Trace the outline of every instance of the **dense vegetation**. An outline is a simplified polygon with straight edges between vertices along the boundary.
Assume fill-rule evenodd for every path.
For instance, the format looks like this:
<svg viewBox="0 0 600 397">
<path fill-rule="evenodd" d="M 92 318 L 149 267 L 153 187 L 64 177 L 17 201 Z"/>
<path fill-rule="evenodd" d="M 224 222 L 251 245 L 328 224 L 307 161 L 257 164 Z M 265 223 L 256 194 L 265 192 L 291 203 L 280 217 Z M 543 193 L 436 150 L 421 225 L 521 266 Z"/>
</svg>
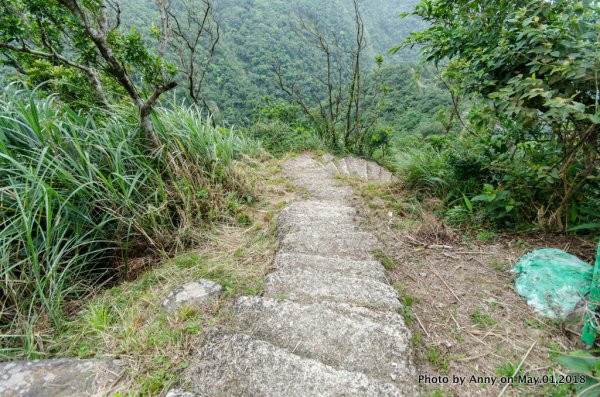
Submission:
<svg viewBox="0 0 600 397">
<path fill-rule="evenodd" d="M 214 220 L 236 219 L 233 202 L 251 201 L 252 190 L 234 168 L 234 159 L 264 148 L 276 155 L 310 148 L 372 158 L 400 172 L 403 185 L 419 198 L 439 197 L 439 214 L 450 224 L 502 229 L 533 228 L 594 235 L 599 229 L 600 210 L 599 11 L 597 2 L 577 1 L 532 2 L 485 1 L 485 8 L 471 1 L 374 1 L 362 4 L 351 0 L 320 1 L 209 0 L 124 0 L 120 2 L 61 0 L 0 0 L 0 53 L 3 90 L 0 96 L 0 292 L 2 344 L 17 353 L 39 351 L 33 323 L 63 326 L 66 301 L 89 294 L 92 288 L 126 273 L 129 259 L 148 252 L 168 254 L 196 243 L 201 229 Z M 426 62 L 418 63 L 417 53 L 422 50 Z M 388 49 L 405 40 L 393 55 Z M 401 12 L 410 12 L 404 19 L 395 18 Z M 217 127 L 236 124 L 236 129 Z"/>
<path fill-rule="evenodd" d="M 160 150 L 147 155 L 139 137 L 136 120 L 130 108 L 114 108 L 110 115 L 98 114 L 95 118 L 73 110 L 51 98 L 40 100 L 26 90 L 17 91 L 15 85 L 4 90 L 0 100 L 0 240 L 2 288 L 2 327 L 20 326 L 4 336 L 3 346 L 37 351 L 32 327 L 48 322 L 58 327 L 62 325 L 65 300 L 86 294 L 91 288 L 127 271 L 128 258 L 153 251 L 172 252 L 198 242 L 202 235 L 198 231 L 209 221 L 236 217 L 234 213 L 227 213 L 228 201 L 240 200 L 252 192 L 243 179 L 232 174 L 231 161 L 241 153 L 249 151 L 251 146 L 231 130 L 215 130 L 195 109 L 180 107 L 172 109 L 161 108 L 155 115 L 156 136 L 162 145 Z"/>
<path fill-rule="evenodd" d="M 353 0 L 316 1 L 312 0 L 291 1 L 279 0 L 219 0 L 213 2 L 221 31 L 221 37 L 205 83 L 205 95 L 209 101 L 213 101 L 220 111 L 220 121 L 238 125 L 250 125 L 254 120 L 254 108 L 261 105 L 264 97 L 279 98 L 286 97 L 278 88 L 273 69 L 273 63 L 281 63 L 291 78 L 300 79 L 307 86 L 317 86 L 316 76 L 322 72 L 322 57 L 316 49 L 301 39 L 299 33 L 298 16 L 317 17 L 320 25 L 326 33 L 338 32 L 342 41 L 350 42 L 353 38 Z M 391 47 L 404 39 L 412 31 L 420 30 L 422 24 L 418 18 L 411 17 L 401 21 L 396 16 L 411 9 L 418 1 L 388 0 L 376 0 L 364 4 L 363 13 L 368 47 L 365 52 L 365 59 L 370 70 L 375 66 L 375 55 L 385 55 Z M 123 19 L 143 31 L 158 26 L 155 0 L 126 0 L 121 2 L 123 10 Z M 403 62 L 416 60 L 417 49 L 407 49 L 394 56 L 387 57 L 386 62 Z"/>
<path fill-rule="evenodd" d="M 402 153 L 400 163 L 410 185 L 427 189 L 444 199 L 450 208 L 446 214 L 455 221 L 486 221 L 491 225 L 509 227 L 537 227 L 564 230 L 598 230 L 600 214 L 600 118 L 598 82 L 600 36 L 599 19 L 600 10 L 597 3 L 582 1 L 526 2 L 515 8 L 514 2 L 491 1 L 481 8 L 469 1 L 445 2 L 424 0 L 413 12 L 432 25 L 429 29 L 412 34 L 402 46 L 423 45 L 425 58 L 442 69 L 442 78 L 450 91 L 455 105 L 454 119 L 461 121 L 456 133 L 436 135 L 428 144 Z"/>
</svg>

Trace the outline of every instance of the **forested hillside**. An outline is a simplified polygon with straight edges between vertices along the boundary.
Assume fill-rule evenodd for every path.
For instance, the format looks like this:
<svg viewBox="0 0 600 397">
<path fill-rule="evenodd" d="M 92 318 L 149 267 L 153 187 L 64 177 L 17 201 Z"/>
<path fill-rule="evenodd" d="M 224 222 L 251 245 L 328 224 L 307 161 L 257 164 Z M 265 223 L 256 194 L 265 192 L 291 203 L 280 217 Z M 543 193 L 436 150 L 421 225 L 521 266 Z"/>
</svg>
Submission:
<svg viewBox="0 0 600 397">
<path fill-rule="evenodd" d="M 205 84 L 205 94 L 208 99 L 215 102 L 222 114 L 223 122 L 248 124 L 252 120 L 254 108 L 260 104 L 265 96 L 284 97 L 276 85 L 276 78 L 272 68 L 274 64 L 282 64 L 292 78 L 297 78 L 303 84 L 316 85 L 315 78 L 323 66 L 323 56 L 303 40 L 298 23 L 299 16 L 316 19 L 324 32 L 337 33 L 341 41 L 350 42 L 354 39 L 353 5 L 351 0 L 318 1 L 314 0 L 289 1 L 283 0 L 218 0 L 214 2 L 216 17 L 221 29 L 221 36 Z M 388 50 L 408 36 L 409 32 L 419 30 L 425 25 L 416 17 L 400 19 L 399 15 L 412 9 L 418 0 L 374 0 L 362 3 L 362 7 L 368 45 L 365 57 L 368 63 L 365 67 L 371 69 L 375 66 L 375 55 L 386 55 L 385 63 L 413 62 L 417 60 L 417 49 L 406 49 L 394 55 L 387 56 Z M 159 23 L 155 0 L 126 0 L 121 3 L 124 19 L 128 25 L 135 25 L 142 31 L 149 31 Z"/>
</svg>

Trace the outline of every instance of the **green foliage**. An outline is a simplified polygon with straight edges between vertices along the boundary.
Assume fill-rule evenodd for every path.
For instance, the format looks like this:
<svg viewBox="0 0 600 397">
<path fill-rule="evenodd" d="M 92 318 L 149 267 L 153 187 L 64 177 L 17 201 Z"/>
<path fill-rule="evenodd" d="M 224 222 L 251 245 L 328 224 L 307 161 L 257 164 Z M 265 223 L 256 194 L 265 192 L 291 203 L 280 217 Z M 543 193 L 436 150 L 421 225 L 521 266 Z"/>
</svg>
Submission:
<svg viewBox="0 0 600 397">
<path fill-rule="evenodd" d="M 495 219 L 499 219 L 509 217 L 516 204 L 515 200 L 509 197 L 510 196 L 510 192 L 504 189 L 496 188 L 489 184 L 484 184 L 483 190 L 482 194 L 476 196 L 471 199 L 472 202 L 479 202 L 484 203 L 484 210 Z"/>
<path fill-rule="evenodd" d="M 260 142 L 265 149 L 274 154 L 279 155 L 289 152 L 298 152 L 304 150 L 313 150 L 322 147 L 322 143 L 318 136 L 316 129 L 305 117 L 297 105 L 291 104 L 283 100 L 273 100 L 266 96 L 263 103 L 256 110 L 256 120 L 254 124 L 247 128 L 248 134 Z"/>
<path fill-rule="evenodd" d="M 126 78 L 135 84 L 141 82 L 140 86 L 133 88 L 141 93 L 171 82 L 176 72 L 174 67 L 152 51 L 147 38 L 133 26 L 119 26 L 120 14 L 114 4 L 107 4 L 103 1 L 80 2 L 77 6 L 77 12 L 72 11 L 68 4 L 57 0 L 47 1 L 11 1 L 1 0 L 0 5 L 0 46 L 5 54 L 5 63 L 19 70 L 18 79 L 28 82 L 33 88 L 44 82 L 51 82 L 41 87 L 48 92 L 60 94 L 62 100 L 87 108 L 106 103 L 110 95 L 120 96 L 126 94 L 133 95 L 121 83 Z M 123 75 L 105 57 L 108 52 L 123 69 Z M 97 43 L 103 39 L 109 51 L 102 51 Z"/>
<path fill-rule="evenodd" d="M 170 251 L 187 246 L 194 240 L 193 229 L 206 221 L 227 216 L 227 211 L 219 211 L 224 195 L 223 190 L 246 196 L 248 188 L 230 172 L 230 165 L 233 159 L 253 147 L 232 131 L 215 129 L 194 110 L 175 106 L 171 110 L 161 109 L 154 115 L 163 149 L 149 156 L 145 153 L 132 109 L 118 108 L 95 119 L 74 111 L 51 98 L 41 101 L 28 92 L 9 87 L 0 95 L 0 265 L 1 285 L 0 304 L 3 308 L 0 324 L 3 348 L 34 353 L 38 348 L 33 338 L 35 324 L 49 322 L 60 329 L 66 299 L 78 297 L 127 269 L 128 258 L 146 250 Z M 94 314 L 100 327 L 110 319 L 102 311 Z"/>
<path fill-rule="evenodd" d="M 446 353 L 442 352 L 439 347 L 435 346 L 431 346 L 427 351 L 425 357 L 428 362 L 435 367 L 437 367 L 443 374 L 447 374 L 449 370 L 450 366 L 449 358 Z"/>
<path fill-rule="evenodd" d="M 570 119 L 600 124 L 596 98 L 589 92 L 597 82 L 596 72 L 600 68 L 598 27 L 599 9 L 596 3 L 588 1 L 524 2 L 516 6 L 512 1 L 497 0 L 487 2 L 486 7 L 481 7 L 469 1 L 458 1 L 450 3 L 439 1 L 422 1 L 414 12 L 434 26 L 422 32 L 413 33 L 406 44 L 425 44 L 424 53 L 426 59 L 437 63 L 447 58 L 451 59 L 448 73 L 457 81 L 462 92 L 480 94 L 493 100 L 498 111 L 525 125 L 538 120 L 540 110 L 550 124 Z"/>
<path fill-rule="evenodd" d="M 461 146 L 453 145 L 458 157 L 475 161 L 475 167 L 462 167 L 472 174 L 465 179 L 479 183 L 487 181 L 496 192 L 493 200 L 490 194 L 479 195 L 478 200 L 487 201 L 487 209 L 493 218 L 510 218 L 519 211 L 527 221 L 535 220 L 539 225 L 562 229 L 591 220 L 600 204 L 597 193 L 600 158 L 600 116 L 598 104 L 598 71 L 600 67 L 600 9 L 597 2 L 583 1 L 521 2 L 516 7 L 514 2 L 502 0 L 487 1 L 485 7 L 470 1 L 423 0 L 415 9 L 412 15 L 418 15 L 431 25 L 427 30 L 413 33 L 402 46 L 422 45 L 425 57 L 436 64 L 448 62 L 443 75 L 454 97 L 468 99 L 473 105 L 469 113 L 468 137 L 462 137 Z"/>
<path fill-rule="evenodd" d="M 590 352 L 580 351 L 575 351 L 568 355 L 556 358 L 559 363 L 576 373 L 585 376 L 586 382 L 578 385 L 578 397 L 590 397 L 598 395 L 600 391 L 600 358 Z"/>
<path fill-rule="evenodd" d="M 273 61 L 278 59 L 285 67 L 286 75 L 309 90 L 318 89 L 322 84 L 316 78 L 322 70 L 322 56 L 298 34 L 297 15 L 316 16 L 324 31 L 338 33 L 340 40 L 348 42 L 354 39 L 351 32 L 353 10 L 351 0 L 336 0 L 325 2 L 306 0 L 291 2 L 283 0 L 220 0 L 215 3 L 221 33 L 221 37 L 204 85 L 204 93 L 207 99 L 215 101 L 222 113 L 223 119 L 232 124 L 250 126 L 254 120 L 254 111 L 265 96 L 285 98 L 278 90 L 272 67 Z M 365 57 L 370 63 L 366 67 L 371 68 L 370 61 L 380 54 L 385 54 L 391 46 L 407 37 L 410 32 L 421 28 L 424 24 L 416 17 L 401 20 L 396 17 L 401 13 L 408 10 L 419 0 L 374 0 L 362 5 L 367 38 L 371 45 Z M 148 36 L 159 24 L 154 0 L 121 0 L 123 26 L 137 26 L 139 31 Z M 410 61 L 415 59 L 417 50 L 406 49 L 394 57 L 386 57 L 385 63 Z M 173 53 L 167 57 L 172 63 L 176 63 L 177 55 Z"/>
<path fill-rule="evenodd" d="M 433 149 L 429 146 L 420 147 L 405 147 L 397 156 L 397 167 L 407 186 L 412 189 L 425 190 L 442 197 L 446 196 L 450 188 L 452 174 L 448 162 L 447 153 Z"/>
</svg>

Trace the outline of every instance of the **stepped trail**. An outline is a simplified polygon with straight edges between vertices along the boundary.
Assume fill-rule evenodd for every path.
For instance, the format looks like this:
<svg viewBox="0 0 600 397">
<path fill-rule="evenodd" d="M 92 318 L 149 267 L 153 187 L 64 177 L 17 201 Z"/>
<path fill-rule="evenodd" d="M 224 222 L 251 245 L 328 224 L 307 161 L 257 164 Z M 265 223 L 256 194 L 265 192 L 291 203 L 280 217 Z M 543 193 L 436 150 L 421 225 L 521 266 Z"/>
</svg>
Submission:
<svg viewBox="0 0 600 397">
<path fill-rule="evenodd" d="M 336 163 L 326 157 L 326 166 L 305 154 L 286 162 L 284 168 L 285 174 L 307 193 L 308 198 L 292 203 L 283 210 L 278 220 L 280 244 L 274 263 L 276 270 L 267 277 L 263 297 L 241 297 L 234 308 L 239 322 L 236 333 L 208 332 L 203 344 L 192 356 L 192 362 L 184 377 L 199 395 L 244 396 L 417 396 L 414 368 L 409 359 L 410 334 L 397 310 L 400 306 L 397 292 L 387 283 L 383 266 L 374 260 L 370 252 L 379 245 L 375 237 L 359 230 L 356 211 L 352 206 L 352 190 L 338 186 L 334 172 L 359 175 L 370 179 L 389 180 L 392 176 L 377 165 L 356 159 L 342 160 Z"/>
<path fill-rule="evenodd" d="M 396 290 L 389 285 L 384 268 L 370 253 L 380 244 L 373 235 L 360 231 L 357 212 L 352 205 L 352 189 L 338 185 L 335 173 L 359 176 L 370 180 L 389 181 L 392 174 L 376 164 L 352 158 L 336 161 L 329 155 L 322 156 L 320 162 L 305 154 L 284 163 L 284 172 L 297 186 L 305 191 L 305 198 L 294 202 L 282 210 L 278 220 L 279 249 L 274 260 L 275 271 L 267 276 L 262 297 L 241 297 L 234 306 L 234 322 L 229 331 L 217 330 L 208 331 L 191 355 L 190 365 L 183 374 L 183 385 L 191 391 L 171 390 L 167 397 L 226 396 L 417 396 L 415 369 L 410 361 L 410 333 L 398 311 L 401 306 Z M 118 360 L 57 359 L 0 363 L 0 396 L 54 396 L 105 395 L 122 377 L 123 371 Z"/>
</svg>

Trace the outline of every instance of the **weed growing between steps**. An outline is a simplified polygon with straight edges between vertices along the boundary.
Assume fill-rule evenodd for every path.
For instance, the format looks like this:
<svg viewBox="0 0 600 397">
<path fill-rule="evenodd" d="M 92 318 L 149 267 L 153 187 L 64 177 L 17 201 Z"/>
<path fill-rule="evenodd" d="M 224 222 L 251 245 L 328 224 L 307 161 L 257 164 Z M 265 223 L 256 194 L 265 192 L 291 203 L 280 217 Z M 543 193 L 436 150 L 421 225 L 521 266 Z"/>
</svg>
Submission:
<svg viewBox="0 0 600 397">
<path fill-rule="evenodd" d="M 484 230 L 454 230 L 444 225 L 434 213 L 439 206 L 435 199 L 422 203 L 398 185 L 380 185 L 345 177 L 341 179 L 355 188 L 363 199 L 358 201 L 359 211 L 364 218 L 363 230 L 377 235 L 384 244 L 382 251 L 377 253 L 379 260 L 386 261 L 390 280 L 399 293 L 403 306 L 400 311 L 413 333 L 413 342 L 419 374 L 434 376 L 443 375 L 500 377 L 513 375 L 524 355 L 535 341 L 535 346 L 520 369 L 519 374 L 535 375 L 559 375 L 568 372 L 554 360 L 558 355 L 575 349 L 579 342 L 580 319 L 576 318 L 572 322 L 560 323 L 537 316 L 515 292 L 509 271 L 522 254 L 533 249 L 548 246 L 560 247 L 587 259 L 593 258 L 595 245 L 579 238 L 540 234 L 532 237 L 519 234 L 492 234 Z M 480 383 L 466 383 L 462 385 L 421 385 L 424 396 L 497 396 L 503 386 Z M 520 385 L 509 386 L 505 396 L 517 395 L 565 397 L 573 394 L 573 385 Z"/>
<path fill-rule="evenodd" d="M 122 380 L 113 392 L 117 395 L 160 395 L 178 380 L 179 372 L 186 367 L 186 357 L 199 338 L 208 327 L 227 327 L 231 318 L 230 305 L 240 295 L 255 295 L 261 292 L 263 278 L 268 271 L 275 248 L 275 218 L 287 197 L 288 191 L 276 174 L 280 162 L 272 160 L 264 163 L 250 163 L 244 172 L 254 172 L 254 178 L 260 181 L 259 193 L 251 203 L 238 203 L 237 214 L 245 214 L 244 221 L 217 224 L 203 234 L 203 241 L 193 250 L 170 259 L 155 262 L 150 269 L 140 271 L 133 280 L 121 283 L 82 302 L 76 313 L 71 316 L 63 332 L 55 335 L 50 334 L 51 329 L 44 330 L 44 352 L 48 357 L 113 358 L 121 359 L 126 369 Z M 186 306 L 171 316 L 160 306 L 166 295 L 176 287 L 199 278 L 205 278 L 220 283 L 225 291 L 220 296 L 208 302 L 200 311 Z"/>
</svg>

